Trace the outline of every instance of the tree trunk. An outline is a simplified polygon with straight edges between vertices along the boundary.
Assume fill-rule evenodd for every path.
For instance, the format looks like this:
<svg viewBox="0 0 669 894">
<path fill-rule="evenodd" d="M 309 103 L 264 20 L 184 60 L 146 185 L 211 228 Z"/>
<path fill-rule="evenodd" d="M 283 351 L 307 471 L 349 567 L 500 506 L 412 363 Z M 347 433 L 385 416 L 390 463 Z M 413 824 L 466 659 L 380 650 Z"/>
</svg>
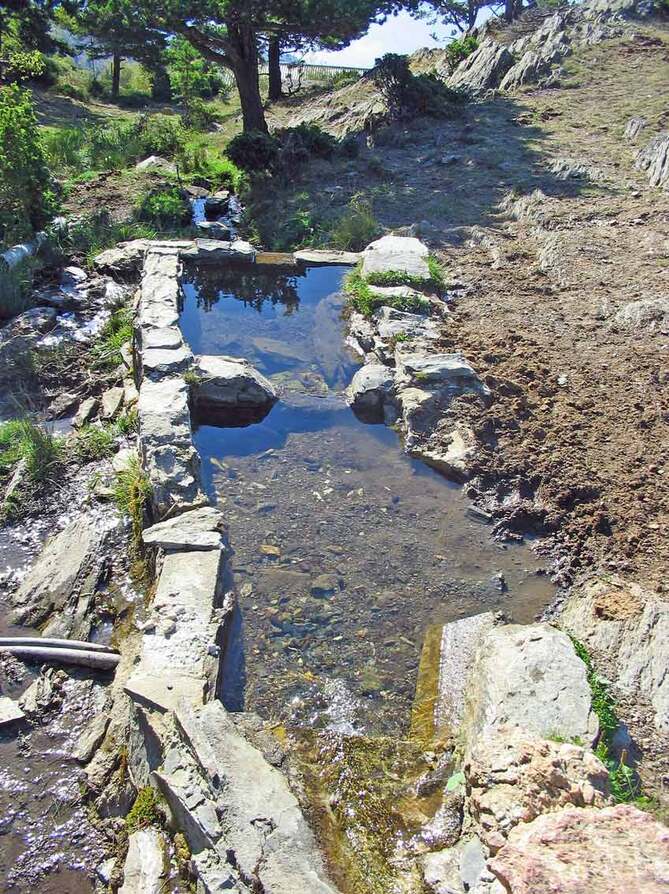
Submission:
<svg viewBox="0 0 669 894">
<path fill-rule="evenodd" d="M 152 83 L 151 87 L 152 93 L 152 100 L 160 102 L 167 102 L 171 100 L 172 96 L 171 84 L 167 70 L 163 65 L 157 65 L 151 69 Z"/>
<path fill-rule="evenodd" d="M 269 39 L 268 52 L 269 88 L 269 100 L 273 102 L 278 100 L 283 96 L 282 85 L 282 79 L 280 61 L 280 41 L 276 36 Z"/>
<path fill-rule="evenodd" d="M 112 100 L 116 102 L 119 98 L 120 92 L 120 82 L 122 58 L 119 53 L 115 52 L 112 58 L 112 73 L 111 96 Z"/>
<path fill-rule="evenodd" d="M 235 78 L 239 93 L 243 120 L 243 132 L 256 131 L 268 133 L 260 91 L 259 82 L 257 40 L 255 29 L 249 26 L 235 25 L 228 26 L 228 39 L 230 46 L 230 62 Z"/>
</svg>

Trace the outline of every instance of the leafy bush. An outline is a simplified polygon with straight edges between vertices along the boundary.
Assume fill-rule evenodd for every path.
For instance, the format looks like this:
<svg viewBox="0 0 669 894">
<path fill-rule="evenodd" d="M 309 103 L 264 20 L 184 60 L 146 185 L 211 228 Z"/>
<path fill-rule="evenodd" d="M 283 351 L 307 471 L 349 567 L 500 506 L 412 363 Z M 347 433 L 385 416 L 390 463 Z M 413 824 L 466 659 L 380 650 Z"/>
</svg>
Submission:
<svg viewBox="0 0 669 894">
<path fill-rule="evenodd" d="M 187 102 L 195 98 L 212 98 L 218 95 L 227 100 L 231 91 L 230 83 L 224 77 L 218 67 L 209 62 L 183 37 L 177 36 L 170 44 L 167 55 L 169 79 L 174 93 L 178 98 Z"/>
<path fill-rule="evenodd" d="M 168 157 L 172 157 L 182 150 L 187 140 L 187 133 L 181 121 L 177 118 L 164 115 L 144 115 L 138 118 L 134 126 L 139 142 L 140 154 L 148 156 L 154 154 Z"/>
<path fill-rule="evenodd" d="M 331 135 L 324 131 L 317 125 L 304 122 L 297 126 L 279 131 L 275 135 L 281 144 L 281 154 L 287 151 L 303 150 L 307 155 L 326 159 L 331 158 L 337 147 L 337 140 Z"/>
<path fill-rule="evenodd" d="M 246 174 L 228 158 L 198 145 L 189 145 L 176 157 L 183 177 L 189 182 L 195 182 L 212 190 L 227 189 L 239 193 L 246 181 Z"/>
<path fill-rule="evenodd" d="M 452 114 L 463 99 L 459 93 L 449 88 L 433 74 L 414 76 L 409 67 L 408 57 L 390 53 L 376 60 L 372 75 L 373 80 L 386 102 L 391 119 L 409 118 L 421 115 L 432 116 L 447 116 Z"/>
<path fill-rule="evenodd" d="M 351 199 L 348 209 L 331 230 L 328 241 L 333 248 L 356 251 L 361 250 L 381 234 L 381 226 L 374 216 L 371 204 L 360 193 Z"/>
<path fill-rule="evenodd" d="M 361 77 L 361 73 L 353 71 L 339 71 L 330 77 L 328 83 L 331 89 L 336 90 L 357 82 Z"/>
<path fill-rule="evenodd" d="M 148 222 L 160 229 L 171 229 L 182 226 L 186 226 L 191 222 L 192 212 L 190 203 L 180 188 L 173 186 L 150 191 L 144 194 L 139 201 L 136 210 L 136 214 L 139 220 Z"/>
<path fill-rule="evenodd" d="M 185 106 L 185 111 L 183 117 L 183 123 L 187 127 L 197 131 L 206 131 L 211 129 L 213 125 L 217 123 L 220 118 L 214 106 L 200 98 L 195 97 L 188 100 Z"/>
<path fill-rule="evenodd" d="M 446 62 L 450 73 L 453 72 L 463 60 L 473 53 L 478 47 L 478 40 L 472 35 L 466 35 L 459 39 L 454 39 L 451 43 L 447 45 L 445 50 L 446 56 Z"/>
<path fill-rule="evenodd" d="M 30 236 L 35 231 L 42 229 L 54 214 L 57 204 L 52 179 L 38 129 L 38 123 L 30 94 L 17 86 L 0 87 L 0 242 L 11 243 Z"/>
<path fill-rule="evenodd" d="M 250 131 L 238 135 L 231 140 L 227 147 L 227 155 L 238 168 L 249 173 L 257 173 L 270 170 L 275 164 L 278 158 L 280 146 L 278 140 L 272 136 L 258 131 Z"/>
</svg>

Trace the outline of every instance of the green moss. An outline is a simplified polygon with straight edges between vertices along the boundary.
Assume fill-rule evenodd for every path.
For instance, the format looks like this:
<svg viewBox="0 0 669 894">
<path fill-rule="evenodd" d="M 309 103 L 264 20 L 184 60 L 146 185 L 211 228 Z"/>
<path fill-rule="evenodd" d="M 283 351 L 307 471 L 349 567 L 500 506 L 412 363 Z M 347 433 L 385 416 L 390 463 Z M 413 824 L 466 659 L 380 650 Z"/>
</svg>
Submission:
<svg viewBox="0 0 669 894">
<path fill-rule="evenodd" d="M 160 809 L 161 799 L 156 790 L 149 786 L 140 789 L 132 807 L 126 818 L 126 829 L 129 834 L 139 829 L 145 828 L 150 825 L 160 825 L 162 818 Z"/>
</svg>

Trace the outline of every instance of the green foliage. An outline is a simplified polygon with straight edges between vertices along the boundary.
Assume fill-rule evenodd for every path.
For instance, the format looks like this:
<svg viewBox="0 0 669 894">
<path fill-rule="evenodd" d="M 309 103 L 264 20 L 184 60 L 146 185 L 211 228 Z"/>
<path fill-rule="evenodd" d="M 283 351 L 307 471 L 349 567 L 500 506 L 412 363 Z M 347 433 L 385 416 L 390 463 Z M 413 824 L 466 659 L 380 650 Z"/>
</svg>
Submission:
<svg viewBox="0 0 669 894">
<path fill-rule="evenodd" d="M 172 229 L 187 225 L 191 222 L 192 211 L 189 201 L 181 189 L 175 186 L 171 186 L 149 191 L 142 196 L 137 204 L 136 215 L 139 220 L 149 223 L 159 229 Z"/>
<path fill-rule="evenodd" d="M 183 37 L 177 36 L 171 43 L 165 55 L 171 85 L 176 97 L 188 103 L 197 98 L 204 99 L 219 96 L 227 99 L 230 92 L 230 86 L 221 73 L 220 69 L 208 61 Z"/>
<path fill-rule="evenodd" d="M 478 41 L 473 35 L 469 34 L 452 41 L 445 47 L 446 60 L 449 72 L 453 72 L 463 60 L 473 53 L 478 47 Z"/>
<path fill-rule="evenodd" d="M 615 702 L 610 692 L 609 684 L 600 677 L 594 667 L 590 656 L 585 646 L 575 638 L 571 637 L 575 652 L 585 665 L 588 681 L 592 695 L 592 707 L 599 720 L 600 734 L 595 753 L 608 769 L 611 793 L 616 803 L 630 803 L 643 797 L 640 781 L 634 770 L 625 763 L 625 754 L 619 760 L 612 752 L 613 739 L 619 723 L 615 707 Z"/>
<path fill-rule="evenodd" d="M 443 289 L 444 281 L 443 273 L 438 261 L 428 259 L 428 266 L 430 270 L 430 276 L 428 280 L 400 271 L 389 271 L 370 274 L 367 279 L 368 284 L 383 287 L 405 286 L 421 290 L 431 290 L 439 292 Z"/>
<path fill-rule="evenodd" d="M 246 174 L 228 158 L 197 143 L 191 143 L 179 154 L 177 159 L 183 179 L 187 182 L 194 182 L 214 191 L 224 189 L 228 189 L 238 194 L 245 186 L 247 179 Z"/>
<path fill-rule="evenodd" d="M 41 52 L 37 50 L 17 50 L 8 54 L 8 60 L 4 67 L 4 80 L 13 82 L 40 78 L 44 74 L 46 67 L 45 58 Z"/>
<path fill-rule="evenodd" d="M 374 215 L 371 204 L 362 194 L 357 194 L 352 198 L 346 211 L 330 231 L 328 242 L 334 248 L 343 250 L 360 251 L 381 234 L 381 227 Z"/>
<path fill-rule="evenodd" d="M 25 258 L 13 267 L 5 269 L 0 266 L 0 320 L 10 319 L 26 310 L 32 306 L 33 278 L 35 267 L 35 261 L 31 258 Z"/>
<path fill-rule="evenodd" d="M 131 550 L 134 557 L 141 555 L 142 545 L 142 535 L 147 504 L 151 496 L 151 486 L 148 478 L 142 469 L 138 457 L 132 457 L 126 468 L 117 473 L 113 491 L 114 495 L 114 500 L 120 512 L 130 518 L 132 535 Z"/>
<path fill-rule="evenodd" d="M 161 825 L 162 815 L 160 808 L 161 799 L 155 789 L 150 786 L 146 786 L 138 791 L 137 796 L 133 805 L 126 817 L 126 829 L 128 834 L 151 825 Z"/>
<path fill-rule="evenodd" d="M 362 275 L 359 267 L 349 274 L 344 282 L 344 291 L 347 295 L 349 304 L 351 308 L 369 319 L 376 310 L 383 306 L 388 306 L 400 311 L 414 313 L 425 313 L 429 311 L 430 306 L 428 301 L 420 295 L 394 296 L 376 296 L 368 283 Z"/>
<path fill-rule="evenodd" d="M 280 144 L 274 136 L 257 131 L 250 131 L 238 135 L 231 140 L 227 147 L 227 155 L 238 168 L 248 173 L 258 173 L 272 169 L 278 160 Z"/>
<path fill-rule="evenodd" d="M 185 111 L 183 117 L 183 123 L 187 127 L 197 131 L 207 131 L 211 129 L 213 125 L 219 122 L 220 117 L 213 105 L 197 97 L 194 97 L 189 99 L 185 106 Z"/>
<path fill-rule="evenodd" d="M 386 102 L 390 119 L 405 119 L 422 115 L 447 117 L 453 115 L 463 100 L 459 93 L 449 88 L 433 74 L 413 75 L 406 56 L 390 53 L 376 60 L 372 75 L 373 80 Z"/>
<path fill-rule="evenodd" d="M 58 205 L 43 146 L 40 138 L 35 110 L 30 94 L 15 85 L 0 88 L 0 241 L 9 244 L 30 236 L 34 232 L 43 228 L 53 215 Z"/>
<path fill-rule="evenodd" d="M 77 456 L 83 463 L 109 457 L 114 453 L 115 443 L 113 430 L 109 426 L 85 425 L 78 431 L 74 444 L 74 449 Z"/>
<path fill-rule="evenodd" d="M 355 83 L 360 80 L 361 76 L 360 72 L 342 70 L 336 73 L 330 77 L 328 82 L 331 89 L 336 90 Z"/>
<path fill-rule="evenodd" d="M 281 162 L 286 165 L 286 155 L 307 160 L 310 156 L 327 159 L 331 158 L 337 147 L 337 140 L 331 135 L 324 131 L 317 125 L 304 122 L 297 126 L 276 132 L 275 136 L 281 144 Z"/>
</svg>

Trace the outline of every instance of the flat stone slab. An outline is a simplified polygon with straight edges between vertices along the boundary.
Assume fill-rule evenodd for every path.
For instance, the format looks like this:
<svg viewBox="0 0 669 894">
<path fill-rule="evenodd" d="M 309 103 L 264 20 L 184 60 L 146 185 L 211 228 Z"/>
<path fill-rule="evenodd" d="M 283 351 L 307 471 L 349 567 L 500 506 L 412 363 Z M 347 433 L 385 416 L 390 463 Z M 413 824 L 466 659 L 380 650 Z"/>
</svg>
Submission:
<svg viewBox="0 0 669 894">
<path fill-rule="evenodd" d="M 154 525 L 143 532 L 143 542 L 148 546 L 158 547 L 165 550 L 203 550 L 220 549 L 223 544 L 222 533 L 224 529 L 223 513 L 214 507 L 207 506 L 184 513 L 174 518 Z"/>
<path fill-rule="evenodd" d="M 131 833 L 128 840 L 128 850 L 124 867 L 124 882 L 118 894 L 162 894 L 168 888 L 169 870 L 169 862 L 163 836 L 154 826 L 149 826 Z"/>
<path fill-rule="evenodd" d="M 413 385 L 423 388 L 438 388 L 451 387 L 459 389 L 474 387 L 478 390 L 486 390 L 475 371 L 462 355 L 457 353 L 447 354 L 408 353 L 398 352 L 396 378 L 398 386 L 409 386 Z"/>
<path fill-rule="evenodd" d="M 294 258 L 298 261 L 308 264 L 315 265 L 336 265 L 355 266 L 358 262 L 361 254 L 352 252 L 327 250 L 308 249 L 304 249 L 294 252 Z"/>
<path fill-rule="evenodd" d="M 385 236 L 369 245 L 363 252 L 362 275 L 368 277 L 378 274 L 400 273 L 408 275 L 417 279 L 426 281 L 430 279 L 430 273 L 427 261 L 429 253 L 427 246 L 414 237 L 391 236 Z"/>
<path fill-rule="evenodd" d="M 584 663 L 576 654 L 572 642 L 566 634 L 547 624 L 497 626 L 489 631 L 480 642 L 466 689 L 462 729 L 464 741 L 468 743 L 494 732 L 502 725 L 517 727 L 544 738 L 555 736 L 590 744 L 595 740 L 599 729 L 597 717 L 592 708 L 591 692 Z"/>
<path fill-rule="evenodd" d="M 210 782 L 205 791 L 222 791 L 218 813 L 224 817 L 224 834 L 215 848 L 224 861 L 231 852 L 235 858 L 231 861 L 243 878 L 258 880 L 258 889 L 276 894 L 295 894 L 302 891 L 311 894 L 337 894 L 334 886 L 329 882 L 315 838 L 283 774 L 268 763 L 261 752 L 240 733 L 220 702 L 213 701 L 198 709 L 182 706 L 176 711 L 177 723 L 197 762 Z"/>
<path fill-rule="evenodd" d="M 140 389 L 138 405 L 139 423 L 139 440 L 144 452 L 157 447 L 169 445 L 191 445 L 191 423 L 188 401 L 189 389 L 181 377 L 154 382 L 145 379 Z"/>
<path fill-rule="evenodd" d="M 164 560 L 150 617 L 144 625 L 141 658 L 124 688 L 132 698 L 163 711 L 174 710 L 181 700 L 202 704 L 207 694 L 211 692 L 217 664 L 218 651 L 216 646 L 219 624 L 215 617 L 215 607 L 221 603 L 222 576 L 224 555 L 220 549 L 201 552 L 169 552 Z"/>
<path fill-rule="evenodd" d="M 241 240 L 225 241 L 204 238 L 195 240 L 198 262 L 218 262 L 226 260 L 234 260 L 242 262 L 254 263 L 256 258 L 256 251 L 250 243 Z"/>
</svg>

